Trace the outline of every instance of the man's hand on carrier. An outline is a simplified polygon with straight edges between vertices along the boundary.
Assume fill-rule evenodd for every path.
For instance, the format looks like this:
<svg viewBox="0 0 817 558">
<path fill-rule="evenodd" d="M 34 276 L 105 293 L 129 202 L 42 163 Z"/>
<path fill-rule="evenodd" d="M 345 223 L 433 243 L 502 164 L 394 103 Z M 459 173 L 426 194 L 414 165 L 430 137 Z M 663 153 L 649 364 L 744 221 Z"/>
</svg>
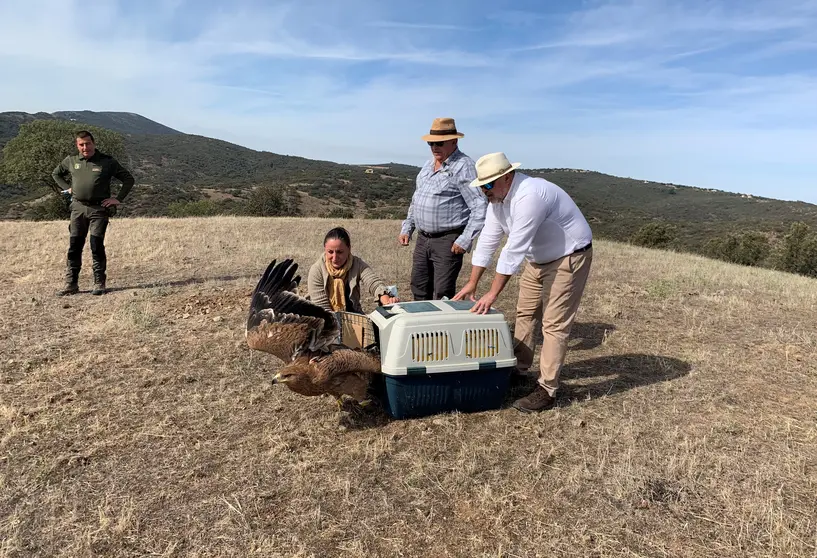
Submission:
<svg viewBox="0 0 817 558">
<path fill-rule="evenodd" d="M 489 291 L 478 300 L 471 309 L 470 312 L 480 314 L 486 314 L 491 308 L 493 304 L 496 300 L 498 296 Z"/>
<path fill-rule="evenodd" d="M 475 301 L 474 293 L 476 292 L 477 284 L 470 281 L 457 293 L 456 293 L 452 300 L 456 301 L 459 300 L 465 300 L 468 296 L 471 301 Z"/>
<path fill-rule="evenodd" d="M 102 207 L 118 206 L 122 203 L 117 199 L 112 197 L 106 199 L 101 202 Z"/>
<path fill-rule="evenodd" d="M 394 304 L 399 302 L 399 298 L 398 297 L 394 297 L 387 294 L 385 294 L 380 297 L 380 301 L 382 305 L 386 306 L 387 305 Z"/>
<path fill-rule="evenodd" d="M 488 312 L 503 290 L 511 276 L 503 274 L 497 272 L 491 287 L 487 293 L 481 297 L 479 301 L 471 308 L 471 312 L 482 314 L 484 314 Z"/>
</svg>

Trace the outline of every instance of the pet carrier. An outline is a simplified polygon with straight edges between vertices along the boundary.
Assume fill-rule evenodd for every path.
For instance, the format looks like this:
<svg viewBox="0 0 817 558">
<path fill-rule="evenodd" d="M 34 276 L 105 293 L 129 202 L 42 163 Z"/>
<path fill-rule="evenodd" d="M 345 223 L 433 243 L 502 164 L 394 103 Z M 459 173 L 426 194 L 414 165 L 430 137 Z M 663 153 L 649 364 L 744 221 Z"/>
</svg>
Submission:
<svg viewBox="0 0 817 558">
<path fill-rule="evenodd" d="M 435 300 L 429 301 L 402 302 L 378 308 L 366 317 L 357 315 L 346 329 L 356 334 L 361 331 L 362 344 L 377 343 L 380 352 L 382 376 L 376 379 L 375 391 L 382 400 L 385 408 L 394 418 L 407 418 L 452 411 L 471 412 L 499 408 L 507 391 L 510 374 L 516 365 L 510 331 L 502 313 L 494 309 L 483 315 L 471 313 L 472 301 Z M 351 334 L 343 337 L 350 340 Z"/>
</svg>

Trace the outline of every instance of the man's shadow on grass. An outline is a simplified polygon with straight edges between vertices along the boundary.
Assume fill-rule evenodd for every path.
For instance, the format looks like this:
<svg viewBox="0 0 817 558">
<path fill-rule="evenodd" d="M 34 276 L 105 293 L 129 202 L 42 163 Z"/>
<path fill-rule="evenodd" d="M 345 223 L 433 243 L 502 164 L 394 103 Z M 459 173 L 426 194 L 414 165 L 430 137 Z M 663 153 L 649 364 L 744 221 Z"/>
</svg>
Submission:
<svg viewBox="0 0 817 558">
<path fill-rule="evenodd" d="M 563 405 L 607 395 L 613 395 L 635 388 L 660 382 L 671 381 L 689 373 L 691 366 L 686 362 L 673 357 L 657 355 L 631 353 L 620 355 L 603 356 L 574 362 L 564 365 L 560 374 L 560 392 L 557 396 L 557 405 Z M 613 324 L 587 322 L 574 324 L 568 344 L 569 352 L 593 349 L 603 344 L 607 336 L 617 328 Z M 536 386 L 536 375 L 538 375 L 538 359 L 536 359 L 533 375 L 528 382 L 513 385 L 509 390 L 504 405 L 509 406 L 514 400 L 527 394 Z M 536 345 L 541 350 L 541 327 L 537 328 Z"/>
<path fill-rule="evenodd" d="M 604 356 L 573 362 L 563 367 L 560 376 L 560 391 L 557 395 L 557 405 L 564 406 L 591 399 L 618 394 L 635 388 L 642 387 L 661 382 L 668 382 L 687 375 L 691 369 L 691 365 L 684 361 L 670 356 L 631 353 L 627 354 Z M 526 383 L 512 387 L 508 392 L 504 405 L 509 406 L 514 400 L 527 394 L 537 385 L 535 375 Z"/>
<path fill-rule="evenodd" d="M 185 279 L 173 281 L 159 281 L 126 286 L 110 287 L 106 290 L 109 292 L 116 292 L 132 290 L 139 290 L 159 288 L 165 288 L 182 287 L 191 285 L 200 284 L 216 281 L 220 282 L 224 282 L 245 279 L 258 279 L 260 275 L 228 275 L 225 276 L 194 278 Z"/>
<path fill-rule="evenodd" d="M 599 397 L 618 394 L 628 390 L 661 382 L 671 381 L 689 373 L 691 366 L 685 361 L 672 357 L 657 355 L 630 353 L 621 355 L 602 356 L 573 362 L 564 366 L 560 374 L 561 392 L 557 397 L 557 405 L 564 406 Z M 362 411 L 353 406 L 345 407 L 341 423 L 349 429 L 364 429 L 380 427 L 394 420 L 386 412 L 376 399 L 370 407 Z M 570 351 L 587 350 L 600 346 L 615 327 L 611 323 L 575 323 L 569 341 Z M 527 383 L 510 385 L 501 408 L 508 409 L 515 399 L 526 395 L 537 385 L 534 375 Z M 541 348 L 541 339 L 536 345 Z"/>
</svg>

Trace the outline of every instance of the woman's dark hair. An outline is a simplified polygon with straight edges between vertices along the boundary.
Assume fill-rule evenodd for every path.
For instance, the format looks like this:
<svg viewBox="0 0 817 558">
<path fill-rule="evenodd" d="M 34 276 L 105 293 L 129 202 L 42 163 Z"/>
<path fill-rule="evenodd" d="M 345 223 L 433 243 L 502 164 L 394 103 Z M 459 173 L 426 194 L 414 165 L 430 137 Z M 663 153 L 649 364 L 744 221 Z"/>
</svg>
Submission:
<svg viewBox="0 0 817 558">
<path fill-rule="evenodd" d="M 330 240 L 341 240 L 349 248 L 351 248 L 351 242 L 349 233 L 342 227 L 337 227 L 330 230 L 326 235 L 324 239 L 324 245 Z"/>
</svg>

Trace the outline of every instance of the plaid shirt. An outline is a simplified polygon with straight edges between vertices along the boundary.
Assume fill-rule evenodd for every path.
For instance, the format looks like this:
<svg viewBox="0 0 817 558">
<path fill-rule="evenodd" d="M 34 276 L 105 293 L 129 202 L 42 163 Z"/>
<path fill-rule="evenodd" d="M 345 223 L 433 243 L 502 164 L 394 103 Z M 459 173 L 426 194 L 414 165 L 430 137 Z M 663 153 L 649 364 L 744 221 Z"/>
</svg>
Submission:
<svg viewBox="0 0 817 558">
<path fill-rule="evenodd" d="M 415 229 L 430 233 L 438 233 L 459 228 L 465 225 L 465 229 L 455 242 L 463 249 L 470 250 L 473 240 L 480 232 L 484 224 L 488 202 L 480 190 L 469 186 L 470 182 L 476 178 L 475 162 L 457 148 L 442 164 L 439 170 L 434 171 L 435 159 L 426 162 L 417 176 L 416 189 L 409 207 L 406 220 L 402 224 L 401 233 L 411 236 Z"/>
</svg>

